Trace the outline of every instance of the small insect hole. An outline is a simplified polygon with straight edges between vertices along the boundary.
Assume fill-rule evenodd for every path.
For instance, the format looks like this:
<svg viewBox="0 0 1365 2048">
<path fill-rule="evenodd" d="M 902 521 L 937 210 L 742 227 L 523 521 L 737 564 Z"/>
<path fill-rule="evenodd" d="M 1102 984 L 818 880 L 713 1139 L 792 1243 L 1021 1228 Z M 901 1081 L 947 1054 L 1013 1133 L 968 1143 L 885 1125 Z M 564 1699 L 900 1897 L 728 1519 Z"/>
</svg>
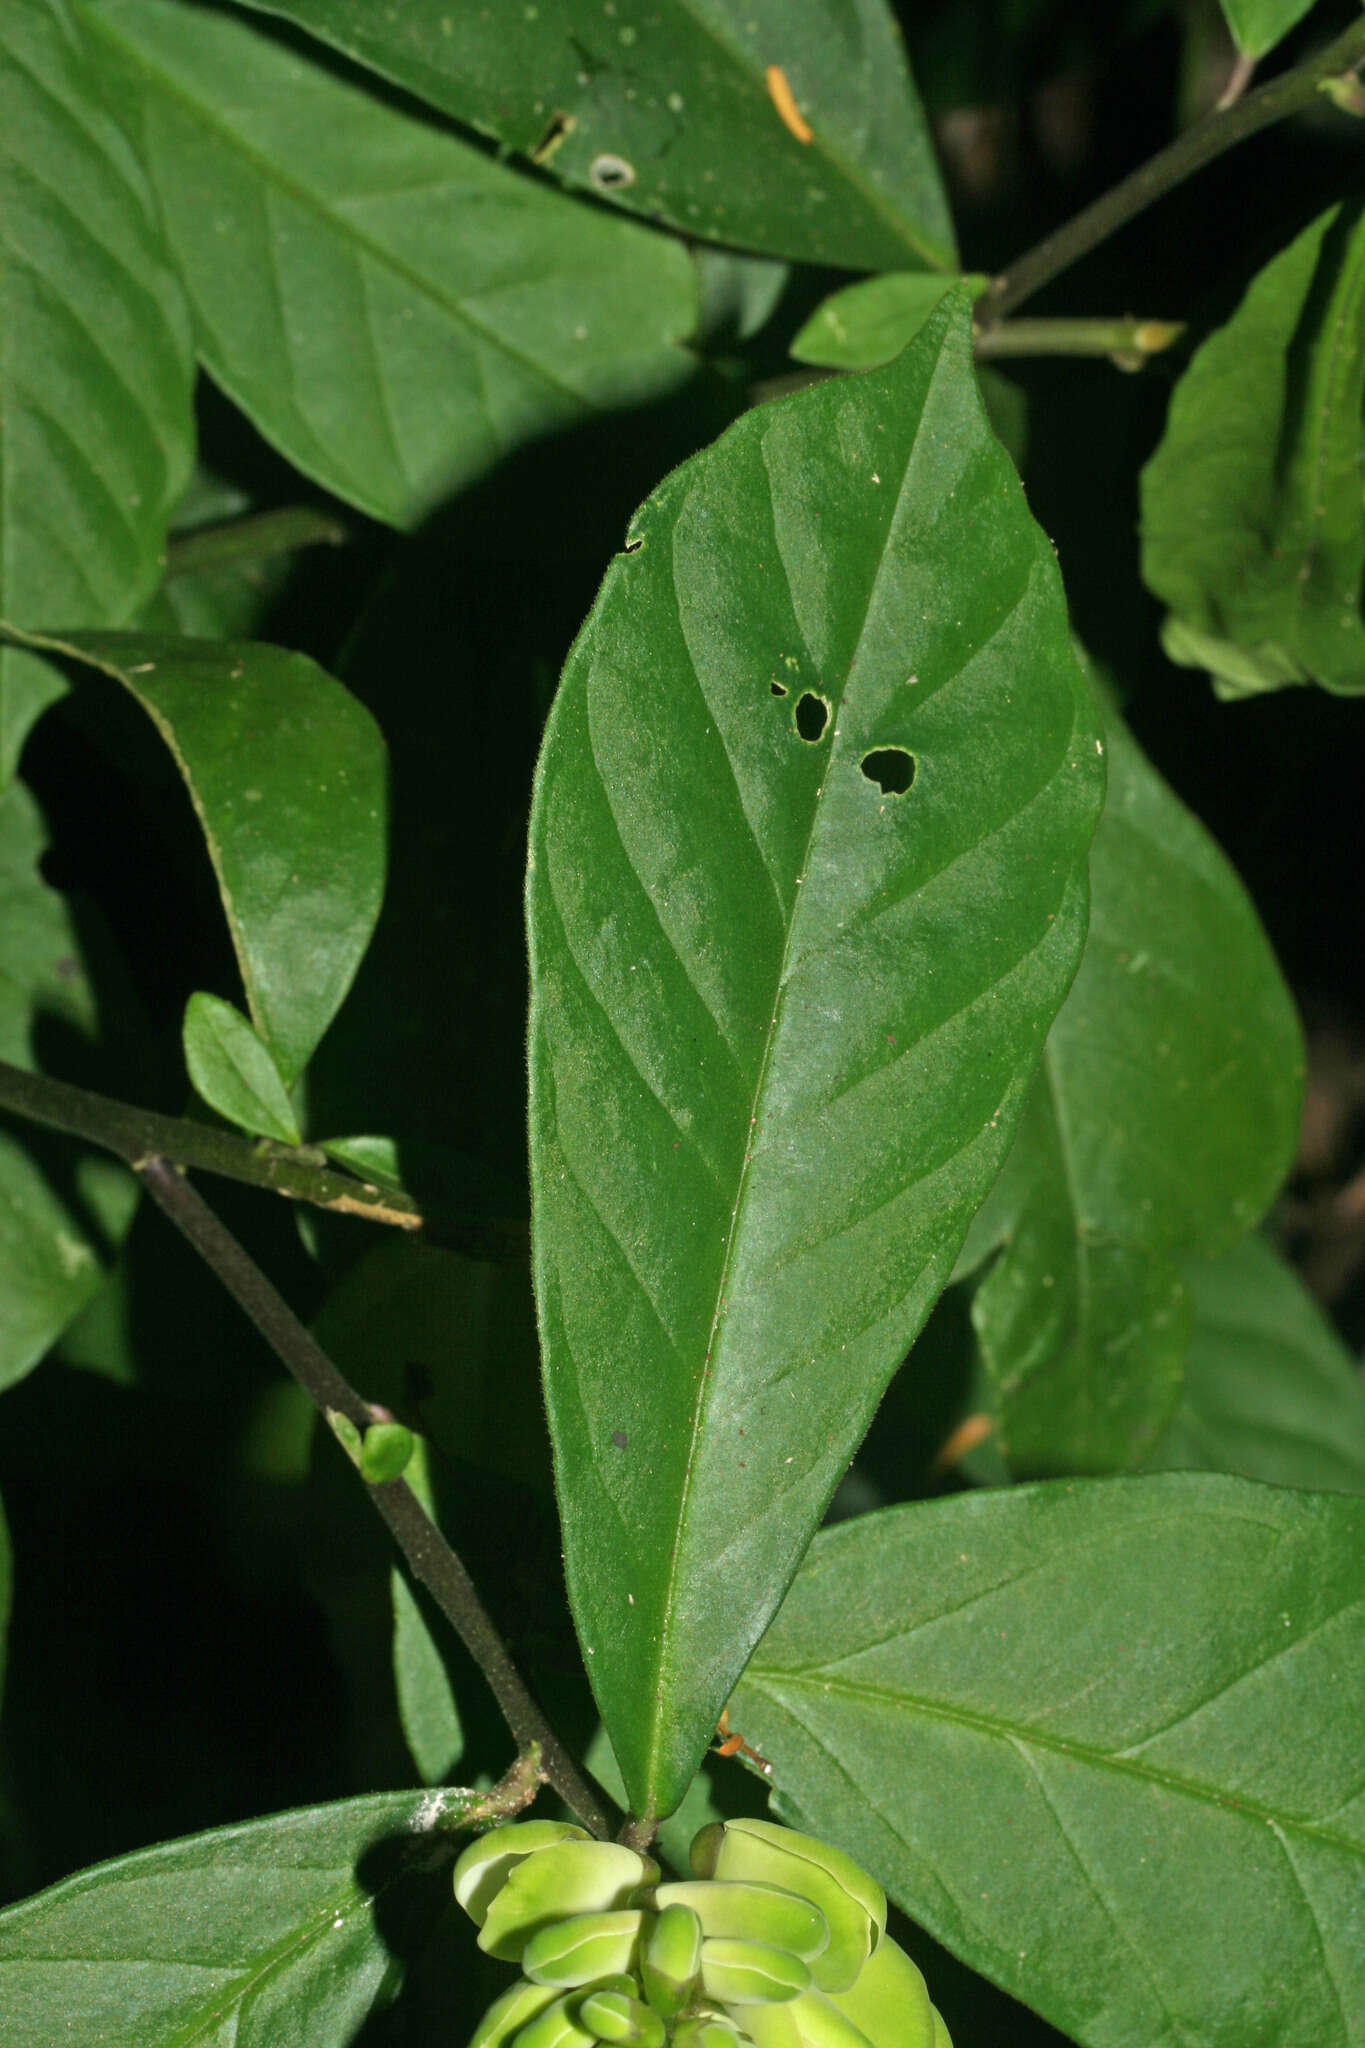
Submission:
<svg viewBox="0 0 1365 2048">
<path fill-rule="evenodd" d="M 822 738 L 830 717 L 830 707 L 826 699 L 808 691 L 801 696 L 796 705 L 794 717 L 795 727 L 799 737 L 808 743 L 816 743 Z"/>
<path fill-rule="evenodd" d="M 860 766 L 864 777 L 877 785 L 884 795 L 897 796 L 905 794 L 911 787 L 915 778 L 917 764 L 914 755 L 900 746 L 871 750 L 862 759 Z"/>
<path fill-rule="evenodd" d="M 636 170 L 629 161 L 617 155 L 605 153 L 594 158 L 589 168 L 589 179 L 596 190 L 604 192 L 615 192 L 629 188 L 636 180 Z"/>
<path fill-rule="evenodd" d="M 638 553 L 644 546 L 644 536 L 636 536 L 625 541 L 623 552 L 630 554 Z"/>
<path fill-rule="evenodd" d="M 773 677 L 770 681 L 770 692 L 776 698 L 785 698 L 788 693 L 787 686 Z"/>
<path fill-rule="evenodd" d="M 552 117 L 539 141 L 531 154 L 532 161 L 541 166 L 548 162 L 577 124 L 574 116 L 556 111 Z"/>
</svg>

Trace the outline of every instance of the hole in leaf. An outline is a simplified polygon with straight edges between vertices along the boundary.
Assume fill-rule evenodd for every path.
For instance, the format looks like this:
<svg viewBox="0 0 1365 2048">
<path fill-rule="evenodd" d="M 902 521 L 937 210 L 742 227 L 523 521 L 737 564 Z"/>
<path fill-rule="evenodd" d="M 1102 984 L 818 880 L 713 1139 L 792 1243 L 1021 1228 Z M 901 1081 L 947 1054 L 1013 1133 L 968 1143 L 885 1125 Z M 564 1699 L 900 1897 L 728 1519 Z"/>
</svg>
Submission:
<svg viewBox="0 0 1365 2048">
<path fill-rule="evenodd" d="M 775 677 L 770 680 L 770 692 L 776 698 L 783 698 L 788 694 L 787 687 Z"/>
<path fill-rule="evenodd" d="M 915 757 L 903 747 L 889 747 L 870 751 L 862 759 L 860 764 L 863 775 L 878 786 L 884 795 L 898 796 L 906 793 L 912 785 L 916 771 Z"/>
<path fill-rule="evenodd" d="M 589 178 L 595 189 L 605 192 L 614 192 L 629 188 L 636 181 L 636 172 L 632 163 L 617 155 L 605 153 L 595 157 L 589 167 Z"/>
<path fill-rule="evenodd" d="M 532 161 L 538 165 L 547 163 L 576 125 L 575 117 L 556 110 L 532 153 Z"/>
<path fill-rule="evenodd" d="M 638 552 L 644 547 L 644 536 L 636 536 L 625 541 L 623 551 L 630 554 Z"/>
<path fill-rule="evenodd" d="M 795 709 L 794 720 L 797 733 L 802 740 L 812 744 L 818 742 L 824 734 L 830 715 L 830 707 L 827 700 L 807 690 L 799 699 Z"/>
</svg>

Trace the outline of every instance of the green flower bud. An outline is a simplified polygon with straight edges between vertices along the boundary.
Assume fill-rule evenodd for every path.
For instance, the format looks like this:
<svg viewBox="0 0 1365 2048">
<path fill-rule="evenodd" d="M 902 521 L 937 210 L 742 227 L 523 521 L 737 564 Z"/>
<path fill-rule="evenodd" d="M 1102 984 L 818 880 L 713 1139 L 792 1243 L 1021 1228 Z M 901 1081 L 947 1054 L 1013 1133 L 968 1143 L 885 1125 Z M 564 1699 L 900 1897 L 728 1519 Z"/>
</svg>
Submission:
<svg viewBox="0 0 1365 2048">
<path fill-rule="evenodd" d="M 452 1872 L 456 1899 L 478 1926 L 483 1926 L 490 1902 L 506 1881 L 513 1866 L 532 1853 L 567 1840 L 589 1841 L 587 1831 L 571 1823 L 543 1821 L 500 1826 L 472 1842 L 459 1857 Z"/>
<path fill-rule="evenodd" d="M 692 1870 L 699 1879 L 752 1880 L 797 1893 L 819 1908 L 829 1927 L 829 1946 L 811 1962 L 811 1976 L 818 1989 L 837 1992 L 851 1985 L 880 1940 L 885 1927 L 886 1901 L 880 1886 L 842 1851 L 797 1831 L 763 1821 L 746 1819 L 708 1825 L 695 1836 L 691 1851 Z"/>
<path fill-rule="evenodd" d="M 675 1904 L 690 1906 L 698 1916 L 704 1935 L 760 1942 L 787 1951 L 808 1961 L 823 1952 L 829 1944 L 829 1927 L 822 1913 L 809 1899 L 770 1883 L 699 1880 L 661 1885 L 655 1895 L 660 1908 Z"/>
<path fill-rule="evenodd" d="M 640 1958 L 641 1981 L 648 2003 L 667 2020 L 683 2010 L 691 1997 L 701 1964 L 702 1928 L 698 1914 L 687 1905 L 669 1903 L 647 1927 Z"/>
<path fill-rule="evenodd" d="M 753 2048 L 750 2037 L 739 2029 L 729 2018 L 718 2015 L 710 2015 L 686 2020 L 674 2030 L 672 2040 L 673 2048 Z"/>
<path fill-rule="evenodd" d="M 701 1981 L 707 1996 L 726 2006 L 781 2002 L 796 1998 L 811 1986 L 811 1972 L 800 1958 L 765 1944 L 726 1938 L 705 1939 L 702 1944 Z"/>
<path fill-rule="evenodd" d="M 935 2048 L 952 2048 L 952 2043 L 945 2023 L 936 2008 L 931 2007 L 931 2013 L 934 2025 L 933 2043 Z"/>
<path fill-rule="evenodd" d="M 566 1840 L 542 1848 L 512 1865 L 502 1886 L 490 1901 L 477 1943 L 488 1953 L 505 1960 L 520 1961 L 528 1942 L 542 1928 L 581 1914 L 611 1913 L 629 1907 L 638 1891 L 658 1880 L 658 1866 L 652 1860 L 618 1844 L 589 1840 Z M 597 1975 L 625 1966 L 605 1963 Z"/>
<path fill-rule="evenodd" d="M 646 2005 L 618 1990 L 597 1990 L 588 1994 L 579 2004 L 579 2020 L 600 2042 L 621 2044 L 621 2048 L 665 2048 L 665 2028 L 663 2019 Z"/>
<path fill-rule="evenodd" d="M 414 1439 L 411 1431 L 398 1422 L 374 1423 L 365 1432 L 359 1458 L 359 1471 L 368 1484 L 383 1484 L 399 1478 L 411 1460 L 414 1448 Z"/>
<path fill-rule="evenodd" d="M 597 2048 L 596 2038 L 580 2023 L 575 2010 L 577 1997 L 566 1994 L 556 1998 L 525 2026 L 514 2038 L 510 2048 Z"/>
<path fill-rule="evenodd" d="M 557 1994 L 555 1989 L 519 1980 L 489 2007 L 483 2016 L 469 2044 L 469 2048 L 503 2048 L 532 2019 L 553 2002 Z"/>
<path fill-rule="evenodd" d="M 543 1925 L 526 1943 L 520 1959 L 524 1974 L 534 1982 L 564 1987 L 580 1987 L 631 1970 L 644 1915 L 637 1909 L 575 1915 Z"/>
<path fill-rule="evenodd" d="M 752 2028 L 757 2048 L 901 2048 L 901 2035 L 894 2033 L 875 2043 L 838 2007 L 831 1996 L 813 1990 L 789 2004 L 779 2007 L 751 2009 L 755 2023 Z M 780 2012 L 794 2031 L 792 2035 L 779 2034 L 768 2026 L 769 2012 Z"/>
<path fill-rule="evenodd" d="M 828 2002 L 854 2024 L 875 2048 L 934 2048 L 933 2011 L 922 1975 L 912 1961 L 895 1942 L 885 1937 L 849 1989 L 828 1995 Z"/>
</svg>

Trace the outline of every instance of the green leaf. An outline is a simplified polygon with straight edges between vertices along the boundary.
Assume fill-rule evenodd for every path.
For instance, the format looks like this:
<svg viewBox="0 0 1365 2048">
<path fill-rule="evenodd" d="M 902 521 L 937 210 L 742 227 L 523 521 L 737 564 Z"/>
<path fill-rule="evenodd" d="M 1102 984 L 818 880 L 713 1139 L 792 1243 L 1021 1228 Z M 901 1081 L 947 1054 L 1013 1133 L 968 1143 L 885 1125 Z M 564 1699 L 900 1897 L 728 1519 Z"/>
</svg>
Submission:
<svg viewBox="0 0 1365 2048">
<path fill-rule="evenodd" d="M 439 1784 L 449 1778 L 464 1751 L 464 1735 L 457 1703 L 443 1657 L 416 1598 L 403 1574 L 396 1567 L 390 1575 L 394 1625 L 393 1652 L 398 1709 L 406 1742 L 423 1783 Z"/>
<path fill-rule="evenodd" d="M 977 274 L 959 279 L 900 270 L 858 282 L 831 294 L 808 318 L 790 345 L 790 354 L 801 362 L 850 371 L 874 367 L 891 361 L 910 340 L 946 292 L 959 283 L 966 285 L 975 300 L 990 280 Z"/>
<path fill-rule="evenodd" d="M 436 1938 L 460 1954 L 462 1916 L 454 1906 L 444 1848 L 453 1861 L 461 1819 L 478 1800 L 472 1792 L 389 1793 L 282 1814 L 161 1845 L 85 1871 L 0 1915 L 0 2006 L 5 2016 L 5 2048 L 47 2048 L 69 2033 L 105 2048 L 182 2048 L 192 2040 L 231 2040 L 236 2048 L 319 2048 L 357 2039 L 364 2023 L 393 2004 L 414 1948 Z"/>
<path fill-rule="evenodd" d="M 141 170 L 103 100 L 99 57 L 66 0 L 6 0 L 0 15 L 0 567 L 0 613 L 33 626 L 119 624 L 131 617 L 159 579 L 166 522 L 188 472 L 193 445 L 193 358 L 182 294 L 165 262 Z M 27 650 L 0 647 L 0 788 L 7 782 L 32 721 L 64 688 L 59 672 Z"/>
<path fill-rule="evenodd" d="M 1365 1493 L 1365 1384 L 1358 1366 L 1293 1271 L 1263 1240 L 1253 1235 L 1215 1262 L 1191 1264 L 1186 1271 L 1194 1308 L 1193 1332 L 1181 1402 L 1170 1428 L 1144 1462 L 1147 1469 L 1199 1469 L 1230 1472 L 1284 1486 Z"/>
<path fill-rule="evenodd" d="M 88 13 L 126 82 L 136 132 L 190 298 L 204 363 L 266 436 L 306 473 L 376 516 L 404 525 L 522 442 L 601 410 L 637 404 L 685 381 L 693 360 L 677 345 L 696 322 L 696 284 L 683 248 L 626 222 L 569 203 L 414 113 L 232 16 L 159 0 L 93 0 Z"/>
<path fill-rule="evenodd" d="M 639 512 L 566 669 L 549 723 L 533 804 L 529 892 L 534 1260 L 571 1602 L 600 1708 L 637 1810 L 667 1815 L 688 1785 L 737 1673 L 781 1594 L 895 1366 L 947 1277 L 969 1218 L 994 1176 L 1084 933 L 1084 853 L 1099 805 L 1102 768 L 1092 709 L 1070 649 L 1054 559 L 982 414 L 971 368 L 968 304 L 959 294 L 891 367 L 756 409 L 667 480 Z"/>
<path fill-rule="evenodd" d="M 308 657 L 269 646 L 130 634 L 75 634 L 60 640 L 23 634 L 25 643 L 86 664 L 123 683 L 147 712 L 177 763 L 206 836 L 254 1027 L 268 1046 L 286 1087 L 292 1086 L 347 992 L 377 918 L 384 882 L 387 801 L 384 741 L 369 714 L 349 692 Z"/>
<path fill-rule="evenodd" d="M 125 1232 L 137 1202 L 137 1182 L 114 1160 L 17 1127 L 0 1129 L 0 1389 L 12 1384 L 30 1370 L 100 1288 L 113 1250 Z M 35 1037 L 53 1026 L 88 1045 L 97 1035 L 98 1003 L 85 971 L 77 925 L 63 898 L 42 880 L 38 866 L 48 842 L 36 805 L 23 784 L 14 780 L 0 798 L 0 1058 L 30 1070 L 36 1068 Z"/>
<path fill-rule="evenodd" d="M 224 1117 L 249 1131 L 295 1147 L 303 1141 L 284 1082 L 269 1049 L 233 1004 L 203 992 L 195 992 L 187 1004 L 183 1028 L 183 1045 L 190 1080 L 202 1099 Z"/>
<path fill-rule="evenodd" d="M 876 1875 L 896 1901 L 965 1961 L 1039 2011 L 1085 2048 L 1358 2047 L 1365 2004 L 1365 1738 L 1365 1601 L 1360 1590 L 1365 1503 L 1200 1474 L 1013 1488 L 887 1511 L 822 1533 L 739 1688 L 732 1716 L 774 1766 L 774 1782 L 816 1835 L 828 1835 Z"/>
<path fill-rule="evenodd" d="M 1365 630 L 1359 604 L 1365 561 L 1365 513 L 1360 480 L 1365 441 L 1365 209 L 1357 202 L 1323 213 L 1257 275 L 1235 315 L 1202 345 L 1176 387 L 1163 440 L 1142 473 L 1143 576 L 1169 610 L 1163 641 L 1172 660 L 1209 667 L 1221 694 L 1234 695 L 1312 681 L 1342 695 L 1365 691 Z"/>
<path fill-rule="evenodd" d="M 1240 53 L 1257 60 L 1274 48 L 1309 11 L 1315 0 L 1220 0 L 1222 10 Z"/>
<path fill-rule="evenodd" d="M 298 550 L 319 545 L 341 545 L 348 533 L 335 514 L 310 505 L 286 506 L 256 512 L 247 493 L 201 466 L 192 478 L 171 522 L 166 571 L 160 588 L 138 614 L 136 625 L 140 631 L 242 640 L 254 637 L 263 615 L 289 575 Z"/>
<path fill-rule="evenodd" d="M 615 0 L 610 16 L 598 0 L 538 0 L 534 7 L 450 7 L 445 0 L 407 0 L 401 9 L 377 9 L 367 0 L 253 0 L 266 11 L 284 15 L 578 188 L 697 236 L 800 261 L 869 269 L 954 263 L 952 228 L 931 141 L 894 19 L 879 0 L 648 0 Z M 811 135 L 803 142 L 777 109 L 785 85 Z"/>
<path fill-rule="evenodd" d="M 1258 1221 L 1291 1162 L 1298 1127 L 1303 1057 L 1296 1013 L 1252 905 L 1222 852 L 1151 767 L 1117 716 L 1106 716 L 1110 781 L 1104 812 L 1091 852 L 1091 925 L 1080 972 L 1048 1039 L 1041 1074 L 1000 1182 L 973 1227 L 963 1266 L 1000 1244 L 1004 1249 L 975 1296 L 973 1317 L 997 1398 L 1002 1447 L 1016 1471 L 1119 1470 L 1142 1460 L 1170 1421 L 1179 1397 L 1191 1315 L 1180 1259 L 1220 1251 Z"/>
</svg>

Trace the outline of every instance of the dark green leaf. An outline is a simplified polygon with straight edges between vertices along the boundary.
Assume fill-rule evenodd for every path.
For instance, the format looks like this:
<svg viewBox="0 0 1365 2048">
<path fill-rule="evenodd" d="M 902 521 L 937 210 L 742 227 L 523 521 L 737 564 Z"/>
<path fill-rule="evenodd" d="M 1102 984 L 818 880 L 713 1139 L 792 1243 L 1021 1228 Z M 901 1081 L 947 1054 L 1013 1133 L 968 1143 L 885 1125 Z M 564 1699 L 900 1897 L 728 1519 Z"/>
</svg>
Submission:
<svg viewBox="0 0 1365 2048">
<path fill-rule="evenodd" d="M 603 408 L 630 406 L 684 381 L 692 360 L 677 344 L 695 325 L 696 285 L 683 248 L 634 225 L 570 203 L 416 115 L 230 16 L 160 0 L 93 0 L 89 14 L 126 77 L 136 131 L 190 295 L 202 360 L 255 423 L 301 469 L 376 516 L 404 524 L 523 441 Z"/>
<path fill-rule="evenodd" d="M 386 797 L 384 745 L 374 721 L 349 692 L 306 656 L 267 646 L 129 634 L 76 634 L 60 641 L 25 635 L 42 650 L 89 664 L 124 684 L 152 718 L 186 782 L 213 862 L 254 1025 L 269 1047 L 286 1085 L 291 1087 L 343 999 L 373 930 L 384 886 Z"/>
<path fill-rule="evenodd" d="M 158 581 L 166 521 L 188 473 L 193 444 L 193 360 L 182 294 L 165 263 L 140 167 L 102 100 L 99 58 L 66 0 L 6 0 L 0 15 L 0 564 L 0 613 L 32 626 L 117 625 L 130 618 Z M 31 723 L 63 687 L 59 672 L 27 650 L 0 647 L 0 788 L 8 778 Z"/>
<path fill-rule="evenodd" d="M 0 1130 L 0 1389 L 24 1376 L 100 1288 L 107 1260 L 129 1223 L 137 1198 L 136 1182 L 107 1154 L 59 1149 L 17 1128 Z M 63 899 L 42 880 L 38 864 L 48 842 L 36 807 L 24 784 L 14 780 L 0 799 L 0 1058 L 28 1069 L 36 1066 L 34 1035 L 55 1026 L 88 1043 L 96 1036 L 97 1003 L 85 973 L 77 927 Z"/>
<path fill-rule="evenodd" d="M 1314 0 L 1221 0 L 1221 6 L 1239 50 L 1246 56 L 1258 59 L 1280 42 L 1314 4 Z"/>
<path fill-rule="evenodd" d="M 889 1511 L 821 1534 L 737 1693 L 732 1712 L 810 1828 L 837 1841 L 882 1880 L 893 1898 L 961 1957 L 1091 2048 L 1358 2048 L 1365 1995 L 1365 1602 L 1360 1585 L 1365 1503 L 1202 1474 L 1006 1489 Z"/>
<path fill-rule="evenodd" d="M 232 2042 L 235 2048 L 328 2048 L 359 2039 L 358 2029 L 392 2004 L 403 1979 L 402 1956 L 436 1924 L 440 1938 L 456 1948 L 468 1930 L 440 1868 L 446 1846 L 452 1859 L 461 1842 L 456 1831 L 475 1793 L 391 1793 L 283 1814 L 173 1842 L 95 1867 L 0 1915 L 0 1998 L 6 2048 L 48 2048 L 67 2038 L 111 2048 L 185 2048 L 190 2041 Z"/>
<path fill-rule="evenodd" d="M 191 1082 L 203 1100 L 230 1121 L 251 1132 L 297 1147 L 303 1140 L 282 1078 L 269 1049 L 234 1005 L 204 992 L 196 992 L 187 1003 L 183 1031 L 184 1052 Z"/>
<path fill-rule="evenodd" d="M 1148 1469 L 1201 1469 L 1230 1472 L 1276 1484 L 1311 1489 L 1365 1492 L 1365 1384 L 1359 1367 L 1294 1273 L 1265 1242 L 1253 1235 L 1217 1261 L 1186 1268 L 1195 1316 L 1182 1399 L 1171 1427 L 1144 1462 Z"/>
<path fill-rule="evenodd" d="M 918 264 L 952 267 L 953 235 L 930 138 L 891 11 L 878 0 L 647 0 L 614 0 L 610 16 L 598 0 L 539 0 L 535 6 L 451 7 L 442 0 L 408 0 L 401 9 L 377 9 L 367 0 L 255 0 L 269 12 L 283 14 L 575 186 L 695 235 L 802 261 L 872 269 Z M 778 112 L 795 101 L 795 127 Z"/>
<path fill-rule="evenodd" d="M 1211 668 L 1219 692 L 1233 696 L 1313 680 L 1342 695 L 1365 691 L 1365 629 L 1359 608 L 1365 559 L 1365 512 L 1360 483 L 1365 443 L 1365 210 L 1355 203 L 1323 213 L 1256 277 L 1235 315 L 1200 348 L 1175 390 L 1164 438 L 1142 474 L 1143 576 L 1170 610 L 1163 639 L 1172 660 Z"/>
<path fill-rule="evenodd" d="M 639 513 L 566 669 L 546 735 L 530 831 L 531 1133 L 536 1277 L 572 1606 L 601 1709 L 636 1809 L 667 1814 L 686 1789 L 732 1683 L 798 1561 L 895 1365 L 946 1278 L 969 1219 L 996 1171 L 1084 932 L 1084 854 L 1101 797 L 1095 717 L 1071 653 L 1054 559 L 983 416 L 972 375 L 967 299 L 959 295 L 891 367 L 759 408 L 665 482 Z"/>
<path fill-rule="evenodd" d="M 1091 915 L 1088 941 L 1077 980 L 1048 1038 L 1042 1072 L 999 1184 L 972 1229 L 964 1265 L 999 1243 L 1005 1248 L 975 1297 L 974 1320 L 997 1395 L 1002 1445 L 1017 1471 L 1119 1470 L 1142 1460 L 1175 1413 L 1189 1331 L 1189 1308 L 1179 1260 L 1190 1252 L 1213 1254 L 1247 1231 L 1267 1207 L 1292 1159 L 1300 1101 L 1303 1050 L 1294 1008 L 1249 899 L 1218 847 L 1153 770 L 1116 715 L 1108 715 L 1109 794 L 1091 852 Z"/>
<path fill-rule="evenodd" d="M 256 512 L 248 494 L 201 467 L 197 470 L 172 519 L 163 583 L 135 621 L 140 631 L 243 640 L 254 636 L 268 605 L 289 574 L 297 551 L 319 545 L 340 545 L 348 536 L 336 515 L 312 506 L 288 506 Z"/>
<path fill-rule="evenodd" d="M 423 1783 L 440 1784 L 449 1778 L 464 1751 L 464 1736 L 457 1703 L 446 1664 L 417 1599 L 402 1572 L 395 1568 L 390 1575 L 393 1612 L 393 1660 L 399 1715 L 407 1744 Z"/>
<path fill-rule="evenodd" d="M 867 369 L 889 362 L 907 344 L 945 293 L 961 281 L 977 297 L 990 280 L 974 274 L 961 280 L 899 270 L 845 287 L 827 298 L 807 320 L 790 345 L 791 356 L 809 364 L 849 370 Z"/>
</svg>

